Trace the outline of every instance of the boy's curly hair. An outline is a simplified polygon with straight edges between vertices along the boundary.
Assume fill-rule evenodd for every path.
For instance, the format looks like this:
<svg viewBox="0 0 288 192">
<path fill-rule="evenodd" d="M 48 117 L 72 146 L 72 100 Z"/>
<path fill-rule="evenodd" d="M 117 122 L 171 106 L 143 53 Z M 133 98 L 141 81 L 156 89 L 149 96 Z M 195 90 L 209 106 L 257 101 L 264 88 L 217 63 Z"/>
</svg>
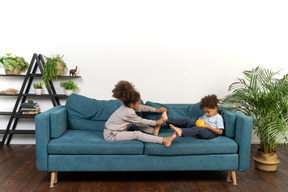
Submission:
<svg viewBox="0 0 288 192">
<path fill-rule="evenodd" d="M 112 91 L 113 95 L 111 96 L 113 97 L 121 101 L 122 101 L 125 106 L 129 107 L 130 104 L 134 104 L 139 101 L 140 97 L 140 93 L 139 92 L 135 90 L 135 88 L 133 84 L 127 81 L 121 80 L 123 81 L 120 81 L 116 84 L 114 89 Z"/>
<path fill-rule="evenodd" d="M 213 95 L 209 95 L 202 98 L 199 105 L 200 109 L 204 109 L 204 107 L 206 107 L 210 109 L 214 109 L 216 108 L 218 103 L 219 103 L 219 100 L 215 94 L 211 94 Z"/>
</svg>

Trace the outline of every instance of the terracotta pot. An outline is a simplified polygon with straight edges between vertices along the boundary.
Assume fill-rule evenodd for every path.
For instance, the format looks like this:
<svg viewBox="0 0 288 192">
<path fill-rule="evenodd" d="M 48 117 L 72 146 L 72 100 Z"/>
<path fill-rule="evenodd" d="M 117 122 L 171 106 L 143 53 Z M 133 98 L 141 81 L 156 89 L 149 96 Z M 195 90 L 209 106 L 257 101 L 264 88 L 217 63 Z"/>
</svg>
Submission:
<svg viewBox="0 0 288 192">
<path fill-rule="evenodd" d="M 57 75 L 60 76 L 62 75 L 63 71 L 63 67 L 61 63 L 59 62 L 57 62 L 57 68 L 56 66 L 57 70 Z"/>
<path fill-rule="evenodd" d="M 277 156 L 277 152 L 269 154 L 261 152 L 261 151 L 259 148 L 256 152 L 255 156 L 253 157 L 255 164 L 255 168 L 260 170 L 269 172 L 278 170 L 277 169 L 277 165 L 281 162 L 280 161 Z"/>
<path fill-rule="evenodd" d="M 18 68 L 14 68 L 12 71 L 8 70 L 5 70 L 5 73 L 8 75 L 17 75 L 22 71 Z"/>
</svg>

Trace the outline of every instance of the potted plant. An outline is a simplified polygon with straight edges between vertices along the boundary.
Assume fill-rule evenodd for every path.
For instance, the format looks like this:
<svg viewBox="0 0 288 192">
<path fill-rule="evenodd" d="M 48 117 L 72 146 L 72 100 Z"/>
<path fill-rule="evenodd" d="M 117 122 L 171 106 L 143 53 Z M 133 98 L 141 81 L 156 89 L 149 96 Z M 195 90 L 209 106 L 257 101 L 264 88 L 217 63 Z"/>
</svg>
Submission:
<svg viewBox="0 0 288 192">
<path fill-rule="evenodd" d="M 59 53 L 55 56 L 49 57 L 44 56 L 46 60 L 46 62 L 44 66 L 43 76 L 43 80 L 44 84 L 47 89 L 49 88 L 50 84 L 49 82 L 53 80 L 53 78 L 63 74 L 67 69 L 67 65 L 66 64 L 62 59 L 64 56 L 64 54 L 61 58 Z"/>
<path fill-rule="evenodd" d="M 249 71 L 243 71 L 245 78 L 240 78 L 229 86 L 229 91 L 233 92 L 221 101 L 221 105 L 225 108 L 231 109 L 240 112 L 253 118 L 253 129 L 260 139 L 260 149 L 257 150 L 254 158 L 255 162 L 255 168 L 266 171 L 277 171 L 277 164 L 280 162 L 277 157 L 276 148 L 278 144 L 282 143 L 287 144 L 288 132 L 288 74 L 279 79 L 275 77 L 281 71 L 275 71 L 263 68 L 259 66 Z M 270 162 L 265 160 L 271 160 Z"/>
<path fill-rule="evenodd" d="M 76 89 L 78 89 L 77 85 L 72 81 L 68 81 L 66 82 L 62 82 L 60 83 L 60 87 L 64 88 L 65 90 L 65 94 L 68 96 L 72 94 Z"/>
<path fill-rule="evenodd" d="M 1 62 L 4 66 L 5 73 L 8 75 L 18 75 L 21 71 L 24 72 L 28 69 L 29 64 L 27 63 L 23 57 L 16 56 L 14 57 L 11 56 L 11 53 L 6 53 L 6 56 L 1 57 L 0 60 L 0 64 Z"/>
<path fill-rule="evenodd" d="M 39 83 L 33 83 L 33 85 L 35 92 L 36 95 L 41 95 L 42 93 L 43 83 L 41 82 Z"/>
</svg>

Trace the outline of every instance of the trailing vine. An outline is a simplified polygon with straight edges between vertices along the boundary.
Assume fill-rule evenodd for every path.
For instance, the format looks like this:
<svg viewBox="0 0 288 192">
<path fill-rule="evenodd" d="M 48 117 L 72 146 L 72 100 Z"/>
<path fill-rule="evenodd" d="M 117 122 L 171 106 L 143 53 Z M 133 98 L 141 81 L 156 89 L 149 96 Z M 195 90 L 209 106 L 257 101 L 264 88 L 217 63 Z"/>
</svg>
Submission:
<svg viewBox="0 0 288 192">
<path fill-rule="evenodd" d="M 63 73 L 67 70 L 67 66 L 65 62 L 62 59 L 64 55 L 60 58 L 60 54 L 55 55 L 57 56 L 48 57 L 44 56 L 46 60 L 46 62 L 44 66 L 43 76 L 43 80 L 44 84 L 47 89 L 50 87 L 50 81 L 53 81 L 53 78 L 58 76 L 57 63 L 60 63 L 62 65 L 63 69 Z"/>
</svg>

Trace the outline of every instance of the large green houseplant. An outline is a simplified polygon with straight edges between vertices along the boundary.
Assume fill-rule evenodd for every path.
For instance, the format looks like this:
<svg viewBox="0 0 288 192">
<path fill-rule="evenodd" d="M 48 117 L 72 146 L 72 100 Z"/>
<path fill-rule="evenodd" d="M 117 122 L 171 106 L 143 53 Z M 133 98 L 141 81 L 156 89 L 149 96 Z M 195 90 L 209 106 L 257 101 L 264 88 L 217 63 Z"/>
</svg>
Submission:
<svg viewBox="0 0 288 192">
<path fill-rule="evenodd" d="M 0 64 L 1 62 L 4 66 L 5 73 L 10 75 L 10 74 L 14 75 L 18 75 L 21 71 L 24 72 L 28 69 L 29 64 L 27 63 L 23 57 L 16 56 L 14 57 L 11 56 L 11 53 L 6 53 L 6 56 L 1 57 L 0 60 Z"/>
<path fill-rule="evenodd" d="M 266 158 L 270 159 L 272 154 L 276 154 L 276 146 L 281 143 L 287 144 L 288 132 L 288 73 L 281 78 L 276 78 L 280 71 L 275 71 L 258 66 L 250 71 L 243 71 L 245 78 L 240 78 L 229 86 L 229 91 L 233 92 L 221 100 L 221 105 L 225 108 L 231 109 L 240 112 L 253 118 L 253 129 L 260 139 L 260 149 L 257 151 L 260 153 L 271 154 Z M 270 170 L 264 170 L 267 171 L 275 171 L 277 168 L 277 163 L 279 160 L 275 159 L 276 166 Z M 255 162 L 256 168 L 260 168 L 256 164 Z"/>
<path fill-rule="evenodd" d="M 49 82 L 53 80 L 53 78 L 58 76 L 65 72 L 66 69 L 67 71 L 67 66 L 65 62 L 62 59 L 64 55 L 61 58 L 59 53 L 55 56 L 49 57 L 44 56 L 46 61 L 45 66 L 44 64 L 43 79 L 44 84 L 47 89 L 49 88 L 50 84 Z"/>
</svg>

